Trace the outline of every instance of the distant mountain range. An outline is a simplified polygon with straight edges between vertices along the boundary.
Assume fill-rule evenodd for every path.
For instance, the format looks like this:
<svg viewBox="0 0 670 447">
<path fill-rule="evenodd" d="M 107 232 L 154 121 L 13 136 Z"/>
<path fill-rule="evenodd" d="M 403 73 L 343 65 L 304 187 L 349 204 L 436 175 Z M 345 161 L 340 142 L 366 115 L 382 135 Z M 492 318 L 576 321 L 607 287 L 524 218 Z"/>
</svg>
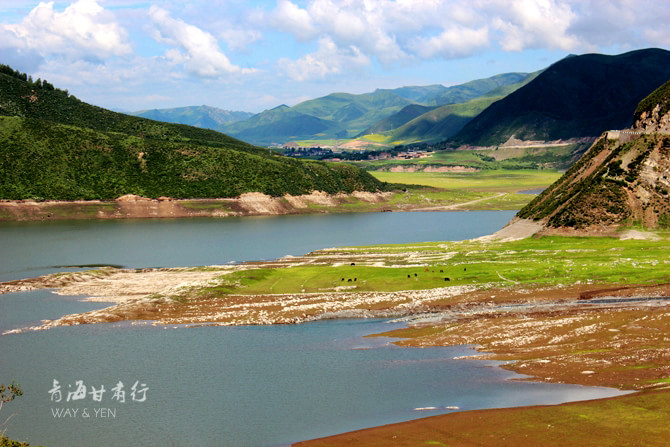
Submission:
<svg viewBox="0 0 670 447">
<path fill-rule="evenodd" d="M 314 142 L 357 138 L 387 145 L 395 145 L 419 142 L 438 143 L 445 142 L 451 146 L 499 146 L 512 139 L 531 141 L 548 141 L 598 136 L 603 130 L 630 126 L 632 114 L 638 102 L 670 77 L 670 52 L 660 49 L 645 49 L 614 56 L 591 54 L 579 56 L 571 55 L 536 73 L 506 73 L 449 87 L 441 85 L 411 86 L 392 89 L 380 89 L 364 94 L 335 93 L 303 102 L 292 107 L 282 105 L 254 115 L 243 112 L 230 112 L 206 106 L 136 112 L 141 116 L 169 122 L 177 122 L 213 129 L 254 144 L 265 146 L 296 141 Z"/>
<path fill-rule="evenodd" d="M 510 93 L 532 81 L 541 72 L 536 72 L 515 78 L 520 81 L 509 84 L 503 84 L 481 93 L 486 88 L 481 88 L 476 97 L 462 102 L 455 102 L 440 106 L 432 107 L 413 105 L 406 108 L 388 118 L 377 123 L 361 135 L 380 133 L 385 136 L 386 142 L 410 143 L 419 141 L 433 143 L 443 141 L 454 136 L 469 122 L 494 102 L 500 100 Z M 515 73 L 507 75 L 501 75 L 488 79 L 494 79 L 503 76 L 506 81 L 513 81 Z M 485 79 L 481 86 L 486 85 Z M 466 95 L 458 95 L 462 98 Z M 466 86 L 471 83 L 462 85 Z"/>
<path fill-rule="evenodd" d="M 252 112 L 230 111 L 204 105 L 201 106 L 194 106 L 174 108 L 144 110 L 130 113 L 130 114 L 158 121 L 173 123 L 177 123 L 216 130 L 222 125 L 247 119 L 254 115 Z"/>
<path fill-rule="evenodd" d="M 590 54 L 565 58 L 548 67 L 531 82 L 492 104 L 466 125 L 454 138 L 454 143 L 478 146 L 491 146 L 503 144 L 512 137 L 523 140 L 551 140 L 599 136 L 604 130 L 624 128 L 631 125 L 634 110 L 641 100 L 670 78 L 670 52 L 662 49 L 645 49 L 614 56 Z"/>
<path fill-rule="evenodd" d="M 147 110 L 133 113 L 135 115 L 167 122 L 174 122 L 217 130 L 248 142 L 261 145 L 281 144 L 294 140 L 317 140 L 355 138 L 360 135 L 390 131 L 401 126 L 425 113 L 441 106 L 464 102 L 487 95 L 499 95 L 500 89 L 516 85 L 529 77 L 527 73 L 508 73 L 449 87 L 441 85 L 410 86 L 393 89 L 379 89 L 371 93 L 360 94 L 336 93 L 303 102 L 291 107 L 282 105 L 254 115 L 244 112 L 231 112 L 207 106 Z M 432 141 L 442 139 L 456 132 L 450 134 L 431 136 Z M 456 131 L 467 121 L 459 118 L 457 122 L 462 123 Z"/>
</svg>

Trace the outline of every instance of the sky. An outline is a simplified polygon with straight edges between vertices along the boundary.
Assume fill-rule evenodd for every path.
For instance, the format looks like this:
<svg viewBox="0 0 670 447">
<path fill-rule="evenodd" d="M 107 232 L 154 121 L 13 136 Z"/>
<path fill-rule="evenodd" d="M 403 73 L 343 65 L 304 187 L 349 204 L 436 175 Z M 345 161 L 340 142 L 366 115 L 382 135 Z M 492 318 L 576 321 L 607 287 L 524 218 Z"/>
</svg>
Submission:
<svg viewBox="0 0 670 447">
<path fill-rule="evenodd" d="M 302 101 L 335 92 L 364 93 L 380 88 L 438 84 L 448 86 L 507 72 L 531 72 L 545 67 L 569 54 L 597 53 L 616 54 L 642 48 L 670 48 L 670 0 L 251 0 L 73 0 L 64 1 L 0 0 L 0 62 L 48 81 L 87 102 L 114 110 L 137 111 L 142 109 L 208 105 L 224 109 L 257 112 L 283 104 L 294 105 Z"/>
</svg>

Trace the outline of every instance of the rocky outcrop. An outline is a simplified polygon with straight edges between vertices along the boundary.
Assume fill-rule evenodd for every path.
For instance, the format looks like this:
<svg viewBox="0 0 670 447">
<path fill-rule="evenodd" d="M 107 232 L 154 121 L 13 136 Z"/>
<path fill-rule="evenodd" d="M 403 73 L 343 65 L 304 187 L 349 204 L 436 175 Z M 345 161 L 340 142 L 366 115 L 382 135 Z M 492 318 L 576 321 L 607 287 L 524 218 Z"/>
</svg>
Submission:
<svg viewBox="0 0 670 447">
<path fill-rule="evenodd" d="M 518 213 L 518 217 L 542 222 L 548 229 L 573 230 L 603 233 L 611 232 L 624 225 L 641 225 L 652 228 L 670 227 L 670 82 L 665 84 L 641 102 L 635 115 L 634 127 L 618 132 L 608 132 L 601 136 L 576 164 L 571 167 L 562 177 Z"/>
</svg>

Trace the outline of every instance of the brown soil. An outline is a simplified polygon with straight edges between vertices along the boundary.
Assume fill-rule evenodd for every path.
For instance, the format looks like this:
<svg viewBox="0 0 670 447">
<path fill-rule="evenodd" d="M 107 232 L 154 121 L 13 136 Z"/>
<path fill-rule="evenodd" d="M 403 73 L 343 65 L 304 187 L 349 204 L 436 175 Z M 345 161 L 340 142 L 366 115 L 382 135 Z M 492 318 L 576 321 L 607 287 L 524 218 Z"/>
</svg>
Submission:
<svg viewBox="0 0 670 447">
<path fill-rule="evenodd" d="M 670 417 L 670 391 L 656 391 L 600 400 L 570 403 L 556 406 L 540 406 L 470 411 L 437 416 L 357 431 L 320 439 L 292 444 L 302 447 L 363 446 L 372 447 L 438 446 L 461 447 L 526 447 L 618 447 L 627 446 L 666 447 L 670 431 L 667 422 Z"/>
<path fill-rule="evenodd" d="M 337 211 L 339 206 L 355 200 L 372 204 L 379 204 L 388 209 L 390 205 L 386 203 L 394 193 L 388 192 L 371 193 L 367 192 L 355 192 L 351 194 L 342 194 L 332 195 L 319 191 L 314 191 L 309 194 L 298 196 L 273 197 L 260 193 L 246 193 L 236 198 L 212 199 L 173 199 L 165 197 L 154 199 L 133 195 L 125 195 L 113 201 L 50 201 L 38 202 L 30 200 L 12 201 L 0 201 L 0 221 L 52 220 L 67 219 L 106 219 L 151 218 L 216 217 L 263 215 L 301 214 L 310 212 Z M 309 205 L 317 205 L 323 208 L 317 211 L 309 209 Z M 382 210 L 373 206 L 370 211 Z"/>
</svg>

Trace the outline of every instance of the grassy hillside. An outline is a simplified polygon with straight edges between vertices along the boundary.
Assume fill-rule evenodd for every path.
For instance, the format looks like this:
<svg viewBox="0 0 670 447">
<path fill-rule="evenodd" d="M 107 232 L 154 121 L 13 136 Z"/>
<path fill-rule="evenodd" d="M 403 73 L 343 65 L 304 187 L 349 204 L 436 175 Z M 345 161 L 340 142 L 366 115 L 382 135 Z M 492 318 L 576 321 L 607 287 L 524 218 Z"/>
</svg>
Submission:
<svg viewBox="0 0 670 447">
<path fill-rule="evenodd" d="M 408 142 L 421 141 L 431 142 L 442 141 L 455 135 L 470 121 L 494 102 L 502 98 L 501 96 L 472 99 L 464 103 L 446 105 L 427 112 L 415 118 L 403 125 L 387 133 L 396 142 L 400 140 Z"/>
<path fill-rule="evenodd" d="M 429 112 L 435 109 L 437 106 L 426 106 L 418 104 L 410 104 L 392 115 L 384 119 L 379 121 L 359 135 L 360 136 L 371 134 L 377 134 L 393 130 L 400 127 L 416 118 Z"/>
<path fill-rule="evenodd" d="M 65 90 L 56 89 L 49 83 L 28 82 L 7 73 L 10 69 L 0 70 L 0 115 L 33 118 L 102 131 L 120 132 L 145 138 L 155 138 L 173 141 L 186 141 L 255 153 L 266 152 L 262 149 L 215 131 L 179 124 L 164 123 L 115 112 L 82 102 Z"/>
<path fill-rule="evenodd" d="M 241 139 L 262 145 L 279 144 L 292 140 L 308 139 L 317 135 L 323 138 L 338 138 L 346 136 L 346 131 L 335 122 L 302 113 L 284 105 L 262 112 L 246 120 L 220 127 L 225 131 Z"/>
<path fill-rule="evenodd" d="M 331 193 L 385 189 L 384 185 L 362 170 L 351 166 L 293 160 L 250 145 L 214 131 L 181 125 L 163 123 L 117 113 L 86 104 L 47 83 L 32 82 L 5 66 L 0 71 L 0 187 L 0 199 L 110 199 L 126 194 L 135 194 L 151 197 L 168 196 L 180 198 L 195 197 L 233 197 L 245 192 L 257 191 L 272 195 L 308 193 L 315 189 Z"/>
<path fill-rule="evenodd" d="M 485 95 L 490 96 L 492 91 L 502 87 L 522 82 L 530 75 L 527 73 L 504 73 L 487 78 L 475 80 L 455 86 L 449 87 L 445 92 L 429 101 L 428 105 L 440 106 L 449 104 L 462 103 Z"/>
<path fill-rule="evenodd" d="M 336 93 L 320 98 L 303 102 L 293 107 L 295 111 L 338 123 L 347 130 L 347 136 L 356 135 L 376 122 L 391 115 L 411 103 L 411 101 L 396 94 L 392 91 L 384 90 L 379 90 L 372 93 L 357 95 L 345 93 Z"/>
<path fill-rule="evenodd" d="M 620 129 L 631 125 L 634 111 L 640 101 L 670 77 L 670 51 L 658 49 L 645 49 L 614 56 L 591 54 L 566 58 L 552 65 L 531 82 L 503 99 L 493 104 L 464 127 L 454 139 L 456 143 L 483 146 L 501 145 L 512 136 L 525 140 L 552 140 L 596 136 L 608 129 Z"/>
<path fill-rule="evenodd" d="M 379 89 L 376 91 L 389 91 L 401 97 L 420 104 L 426 104 L 430 102 L 435 98 L 445 93 L 450 89 L 440 84 L 434 84 L 436 85 L 420 86 L 408 86 L 392 89 Z"/>
</svg>

